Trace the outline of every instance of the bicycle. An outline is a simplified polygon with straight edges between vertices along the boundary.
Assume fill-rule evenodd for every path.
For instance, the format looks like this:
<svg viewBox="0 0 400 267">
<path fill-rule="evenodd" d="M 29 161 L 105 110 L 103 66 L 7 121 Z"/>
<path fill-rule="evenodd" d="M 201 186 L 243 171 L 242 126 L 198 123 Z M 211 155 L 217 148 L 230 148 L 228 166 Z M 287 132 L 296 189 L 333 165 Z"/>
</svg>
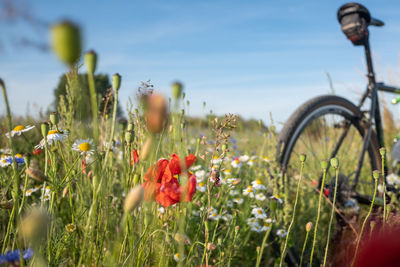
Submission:
<svg viewBox="0 0 400 267">
<path fill-rule="evenodd" d="M 301 194 L 302 198 L 301 204 L 304 212 L 299 220 L 302 227 L 315 216 L 315 212 L 313 199 L 322 187 L 328 203 L 335 184 L 334 173 L 328 169 L 326 181 L 332 180 L 321 187 L 322 179 L 321 161 L 337 157 L 340 161 L 340 173 L 337 192 L 337 231 L 336 236 L 343 234 L 343 227 L 350 224 L 345 215 L 352 214 L 359 212 L 359 203 L 370 204 L 374 186 L 372 175 L 373 170 L 382 170 L 381 156 L 378 149 L 385 146 L 378 91 L 400 94 L 400 88 L 390 86 L 376 82 L 370 48 L 368 26 L 381 26 L 385 24 L 380 20 L 372 18 L 368 10 L 360 4 L 354 3 L 348 3 L 339 8 L 337 16 L 343 32 L 355 46 L 363 46 L 367 65 L 368 85 L 357 106 L 343 97 L 332 95 L 324 95 L 313 98 L 301 105 L 291 116 L 285 124 L 278 137 L 277 158 L 282 172 L 286 178 L 286 194 L 290 196 L 297 192 L 291 189 L 295 188 L 293 178 L 300 168 L 299 154 L 307 154 L 307 166 L 304 179 L 307 186 L 303 186 Z M 286 262 L 291 265 L 298 264 L 292 252 L 291 259 L 286 258 Z M 394 103 L 400 102 L 400 97 L 395 99 Z M 328 210 L 332 207 L 328 204 L 324 207 Z M 383 166 L 386 173 L 389 166 Z M 341 214 L 340 210 L 345 210 L 345 214 Z M 395 188 L 387 187 L 388 191 Z M 298 230 L 304 232 L 304 228 Z"/>
</svg>

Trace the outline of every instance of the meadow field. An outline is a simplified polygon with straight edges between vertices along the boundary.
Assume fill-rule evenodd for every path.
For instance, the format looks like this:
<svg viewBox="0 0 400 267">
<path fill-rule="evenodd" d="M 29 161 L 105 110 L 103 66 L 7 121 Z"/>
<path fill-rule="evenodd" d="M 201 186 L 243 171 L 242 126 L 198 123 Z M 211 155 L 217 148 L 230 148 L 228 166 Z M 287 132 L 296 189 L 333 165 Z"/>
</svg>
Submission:
<svg viewBox="0 0 400 267">
<path fill-rule="evenodd" d="M 371 234 L 375 225 L 379 224 L 383 208 L 376 204 L 364 230 L 362 225 L 371 206 L 356 204 L 336 211 L 332 203 L 337 188 L 331 187 L 331 194 L 321 190 L 315 193 L 318 177 L 311 175 L 316 169 L 327 176 L 326 185 L 338 177 L 341 168 L 354 168 L 353 159 L 348 155 L 316 163 L 312 161 L 312 150 L 295 158 L 290 175 L 283 175 L 276 159 L 279 132 L 272 118 L 268 125 L 254 121 L 245 121 L 234 115 L 217 116 L 205 110 L 203 118 L 193 118 L 185 116 L 192 100 L 186 98 L 184 85 L 179 82 L 172 83 L 170 99 L 162 95 L 151 84 L 144 82 L 125 110 L 126 118 L 117 116 L 119 89 L 124 86 L 124 79 L 118 74 L 112 75 L 112 86 L 105 97 L 96 93 L 95 73 L 101 65 L 94 50 L 82 55 L 79 29 L 68 21 L 52 26 L 53 50 L 66 65 L 65 93 L 61 95 L 56 108 L 38 118 L 12 116 L 7 97 L 7 81 L 0 80 L 6 113 L 0 116 L 0 191 L 0 240 L 1 248 L 0 265 L 26 266 L 286 266 L 286 255 L 296 256 L 303 266 L 335 265 L 350 266 L 363 234 Z M 394 218 L 398 199 L 392 196 L 387 217 Z M 346 219 L 348 226 L 338 226 L 335 219 L 338 213 Z M 88 88 L 83 86 L 79 73 L 86 73 Z M 82 89 L 88 97 L 81 101 Z M 393 178 L 392 184 L 398 186 L 398 178 Z M 81 111 L 84 105 L 87 110 L 83 118 Z M 341 233 L 345 239 L 338 234 L 339 227 L 345 228 Z M 367 178 L 374 181 L 370 171 Z M 327 164 L 332 166 L 326 174 Z M 376 178 L 374 189 L 378 189 Z"/>
</svg>

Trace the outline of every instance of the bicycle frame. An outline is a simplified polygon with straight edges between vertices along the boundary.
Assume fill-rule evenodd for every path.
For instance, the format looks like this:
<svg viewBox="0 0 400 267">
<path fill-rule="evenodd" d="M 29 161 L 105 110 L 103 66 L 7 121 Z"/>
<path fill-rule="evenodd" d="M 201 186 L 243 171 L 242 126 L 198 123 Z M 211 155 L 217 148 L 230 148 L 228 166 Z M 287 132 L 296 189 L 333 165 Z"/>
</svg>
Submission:
<svg viewBox="0 0 400 267">
<path fill-rule="evenodd" d="M 365 54 L 367 65 L 368 75 L 367 73 L 368 81 L 368 86 L 361 99 L 357 107 L 361 108 L 364 104 L 366 99 L 369 98 L 371 99 L 371 105 L 369 111 L 369 119 L 367 119 L 367 132 L 364 136 L 363 143 L 363 147 L 360 156 L 354 182 L 352 188 L 354 191 L 358 182 L 365 153 L 368 147 L 373 129 L 373 125 L 375 124 L 376 133 L 380 147 L 384 147 L 384 137 L 383 128 L 379 104 L 379 100 L 377 92 L 382 91 L 391 93 L 400 94 L 400 88 L 398 88 L 386 85 L 383 83 L 376 83 L 375 77 L 369 42 L 369 40 L 367 40 L 364 46 Z M 347 124 L 344 129 L 334 150 L 331 155 L 331 158 L 335 157 L 342 143 L 348 132 L 350 124 Z M 386 171 L 388 170 L 386 161 L 384 166 L 381 167 Z M 321 178 L 319 182 L 319 187 L 321 186 Z M 365 117 L 359 119 L 366 119 Z"/>
</svg>

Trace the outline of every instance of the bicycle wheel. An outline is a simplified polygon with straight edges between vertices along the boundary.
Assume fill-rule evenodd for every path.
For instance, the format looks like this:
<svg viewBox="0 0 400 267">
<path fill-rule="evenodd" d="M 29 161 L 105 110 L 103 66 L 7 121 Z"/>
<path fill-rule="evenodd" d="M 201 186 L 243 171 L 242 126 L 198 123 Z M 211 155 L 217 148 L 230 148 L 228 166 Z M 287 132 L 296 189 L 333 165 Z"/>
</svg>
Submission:
<svg viewBox="0 0 400 267">
<path fill-rule="evenodd" d="M 305 165 L 302 185 L 294 228 L 295 233 L 304 233 L 304 227 L 309 220 L 314 223 L 317 213 L 319 184 L 321 183 L 322 174 L 321 165 L 321 160 L 329 160 L 340 139 L 343 140 L 335 156 L 340 161 L 340 178 L 338 183 L 337 206 L 343 213 L 352 212 L 359 207 L 353 198 L 355 193 L 363 195 L 373 195 L 373 184 L 372 171 L 380 168 L 379 146 L 375 133 L 371 134 L 369 145 L 364 158 L 360 175 L 358 181 L 354 179 L 363 144 L 363 138 L 367 131 L 367 125 L 362 119 L 362 112 L 355 105 L 343 98 L 331 95 L 325 95 L 311 99 L 298 108 L 286 123 L 278 138 L 277 157 L 286 181 L 284 190 L 289 203 L 293 203 L 296 193 L 297 180 L 301 164 L 299 158 L 300 154 L 305 154 L 307 158 Z M 331 207 L 328 196 L 323 199 L 318 231 L 316 250 L 314 255 L 315 263 L 323 258 L 326 241 Z M 332 196 L 335 178 L 335 172 L 331 167 L 327 173 L 324 194 Z M 294 236 L 293 243 L 296 251 L 300 251 L 305 237 Z M 307 255 L 305 262 L 308 262 L 309 253 Z M 344 131 L 348 131 L 346 135 L 342 136 Z"/>
</svg>

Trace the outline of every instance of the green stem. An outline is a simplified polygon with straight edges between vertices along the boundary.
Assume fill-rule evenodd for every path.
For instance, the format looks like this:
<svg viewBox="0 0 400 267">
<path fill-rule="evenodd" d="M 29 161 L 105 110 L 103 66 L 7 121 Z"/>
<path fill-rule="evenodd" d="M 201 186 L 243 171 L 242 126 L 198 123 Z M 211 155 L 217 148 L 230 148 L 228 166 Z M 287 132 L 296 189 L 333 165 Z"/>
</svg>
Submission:
<svg viewBox="0 0 400 267">
<path fill-rule="evenodd" d="M 279 266 L 281 267 L 286 256 L 287 244 L 288 244 L 290 232 L 293 226 L 296 213 L 296 209 L 298 200 L 299 193 L 300 191 L 300 187 L 303 175 L 304 164 L 303 160 L 301 163 L 300 176 L 297 186 L 296 196 L 294 205 L 293 209 L 293 213 L 291 221 L 289 226 L 288 229 L 285 242 L 283 251 L 281 257 Z"/>
<path fill-rule="evenodd" d="M 330 240 L 330 236 L 332 224 L 335 208 L 337 191 L 337 187 L 339 170 L 340 169 L 336 168 L 335 183 L 334 195 L 333 200 L 331 213 L 329 225 L 328 230 L 327 241 L 326 245 L 324 258 L 323 265 L 324 266 L 326 265 L 326 261 L 327 257 L 329 244 Z"/>
<path fill-rule="evenodd" d="M 323 170 L 323 177 L 319 194 L 318 209 L 317 216 L 315 224 L 314 232 L 312 249 L 310 259 L 310 266 L 312 266 L 312 263 L 315 246 L 317 233 L 319 219 L 320 219 L 321 206 L 323 190 L 325 182 L 326 174 L 327 170 L 325 167 Z"/>
<path fill-rule="evenodd" d="M 307 230 L 305 240 L 304 242 L 302 251 L 301 255 L 300 264 L 299 266 L 301 267 L 302 265 L 303 257 L 307 243 L 309 234 L 309 230 L 308 232 Z"/>
<path fill-rule="evenodd" d="M 266 241 L 272 229 L 272 225 L 271 225 L 265 235 L 263 239 L 261 247 L 258 255 L 257 256 L 256 267 L 259 267 L 261 262 L 262 256 Z M 281 259 L 283 257 L 282 255 Z"/>
<path fill-rule="evenodd" d="M 371 203 L 369 211 L 363 222 L 360 233 L 357 239 L 357 242 L 355 251 L 351 266 L 351 267 L 354 266 L 357 255 L 360 242 L 364 229 L 366 223 L 372 211 L 376 195 L 377 191 L 377 183 L 378 179 L 375 179 L 375 186 L 373 198 Z"/>
<path fill-rule="evenodd" d="M 88 75 L 88 79 L 89 87 L 91 102 L 92 111 L 93 123 L 93 133 L 94 139 L 96 144 L 98 144 L 99 138 L 99 132 L 98 117 L 98 113 L 97 96 L 95 86 L 94 74 L 89 72 Z"/>
<path fill-rule="evenodd" d="M 383 219 L 383 229 L 385 228 L 387 212 L 386 201 L 386 190 L 385 175 L 384 170 L 385 162 L 385 158 L 384 153 L 381 158 L 382 160 L 382 165 L 381 169 L 383 185 L 383 200 L 384 204 Z"/>
</svg>

